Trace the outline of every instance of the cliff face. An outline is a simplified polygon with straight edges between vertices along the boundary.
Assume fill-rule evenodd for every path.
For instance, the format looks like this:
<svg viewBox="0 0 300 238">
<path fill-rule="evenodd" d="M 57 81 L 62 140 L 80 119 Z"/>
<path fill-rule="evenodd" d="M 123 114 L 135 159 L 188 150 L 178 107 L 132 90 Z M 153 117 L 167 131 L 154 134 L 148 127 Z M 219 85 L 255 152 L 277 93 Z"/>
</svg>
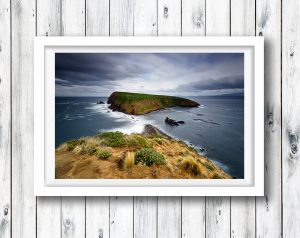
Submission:
<svg viewBox="0 0 300 238">
<path fill-rule="evenodd" d="M 143 94 L 123 92 L 114 92 L 108 99 L 107 103 L 111 104 L 110 107 L 113 110 L 119 111 L 123 112 L 127 114 L 137 115 L 141 115 L 149 113 L 157 110 L 176 106 L 187 107 L 196 107 L 200 105 L 200 104 L 194 101 L 187 99 L 178 97 L 159 95 Z"/>
</svg>

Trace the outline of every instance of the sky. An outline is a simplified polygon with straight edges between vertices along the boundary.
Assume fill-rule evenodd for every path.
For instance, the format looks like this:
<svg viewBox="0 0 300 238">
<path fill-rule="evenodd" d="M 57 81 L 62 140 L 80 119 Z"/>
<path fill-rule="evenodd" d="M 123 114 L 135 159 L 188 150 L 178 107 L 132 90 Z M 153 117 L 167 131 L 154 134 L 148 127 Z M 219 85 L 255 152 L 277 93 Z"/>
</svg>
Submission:
<svg viewBox="0 0 300 238">
<path fill-rule="evenodd" d="M 143 93 L 182 96 L 210 96 L 233 95 L 242 95 L 244 91 L 244 57 L 243 53 L 55 53 L 55 83 L 56 95 L 61 97 L 66 96 L 75 97 L 86 96 L 95 97 L 108 96 L 115 91 L 136 92 Z"/>
</svg>

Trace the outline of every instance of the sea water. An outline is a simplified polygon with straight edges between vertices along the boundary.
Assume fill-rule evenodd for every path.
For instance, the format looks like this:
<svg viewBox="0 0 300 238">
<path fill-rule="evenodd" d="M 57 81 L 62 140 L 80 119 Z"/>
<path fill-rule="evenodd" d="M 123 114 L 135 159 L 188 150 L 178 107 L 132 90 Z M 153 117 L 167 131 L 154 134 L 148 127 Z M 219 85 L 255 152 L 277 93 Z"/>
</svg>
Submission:
<svg viewBox="0 0 300 238">
<path fill-rule="evenodd" d="M 143 132 L 144 124 L 152 124 L 171 136 L 184 141 L 197 149 L 199 153 L 205 155 L 223 169 L 231 175 L 240 178 L 244 178 L 244 100 L 240 98 L 197 97 L 189 98 L 195 101 L 199 102 L 201 106 L 194 108 L 175 107 L 157 111 L 145 115 L 137 116 L 128 115 L 120 112 L 113 112 L 106 102 L 108 98 L 78 97 L 57 97 L 55 100 L 55 147 L 68 140 L 75 139 L 85 136 L 91 136 L 106 131 L 119 131 L 129 134 L 134 132 L 139 133 Z M 179 126 L 171 126 L 165 123 L 165 117 L 186 122 Z M 106 104 L 97 104 L 96 101 L 102 101 Z"/>
</svg>

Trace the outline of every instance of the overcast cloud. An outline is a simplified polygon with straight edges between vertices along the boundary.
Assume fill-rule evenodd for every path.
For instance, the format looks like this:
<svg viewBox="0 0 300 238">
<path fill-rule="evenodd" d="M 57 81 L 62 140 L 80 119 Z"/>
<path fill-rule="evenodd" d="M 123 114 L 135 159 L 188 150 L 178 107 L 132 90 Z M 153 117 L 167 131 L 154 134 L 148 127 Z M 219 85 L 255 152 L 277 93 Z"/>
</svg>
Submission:
<svg viewBox="0 0 300 238">
<path fill-rule="evenodd" d="M 244 88 L 244 54 L 236 53 L 169 53 L 171 54 L 164 53 L 56 53 L 55 60 L 56 96 L 108 96 L 114 91 L 142 92 L 142 93 L 174 95 L 181 96 L 200 96 L 232 94 L 243 94 Z"/>
</svg>

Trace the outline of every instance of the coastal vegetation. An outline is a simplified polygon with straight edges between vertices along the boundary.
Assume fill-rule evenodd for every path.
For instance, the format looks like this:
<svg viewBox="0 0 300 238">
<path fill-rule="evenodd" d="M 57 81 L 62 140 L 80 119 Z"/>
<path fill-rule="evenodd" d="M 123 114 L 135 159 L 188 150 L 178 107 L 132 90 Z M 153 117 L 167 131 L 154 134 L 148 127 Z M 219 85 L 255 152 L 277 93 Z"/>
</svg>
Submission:
<svg viewBox="0 0 300 238">
<path fill-rule="evenodd" d="M 149 113 L 158 110 L 177 106 L 186 107 L 196 107 L 200 105 L 199 103 L 191 100 L 179 97 L 161 95 L 143 94 L 139 93 L 119 92 L 113 92 L 108 99 L 107 103 L 110 104 L 110 108 L 113 110 L 122 112 L 127 114 L 136 115 L 141 115 Z"/>
<path fill-rule="evenodd" d="M 129 135 L 118 132 L 106 132 L 93 136 L 85 137 L 75 140 L 71 140 L 61 144 L 56 150 L 56 167 L 55 174 L 56 178 L 60 179 L 64 178 L 68 179 L 101 178 L 141 178 L 158 178 L 162 179 L 181 178 L 202 178 L 200 179 L 212 178 L 223 179 L 231 177 L 206 157 L 199 154 L 194 148 L 189 146 L 182 141 L 174 139 L 166 135 L 157 128 L 151 125 L 146 125 L 144 133 L 139 134 L 135 133 Z"/>
</svg>

